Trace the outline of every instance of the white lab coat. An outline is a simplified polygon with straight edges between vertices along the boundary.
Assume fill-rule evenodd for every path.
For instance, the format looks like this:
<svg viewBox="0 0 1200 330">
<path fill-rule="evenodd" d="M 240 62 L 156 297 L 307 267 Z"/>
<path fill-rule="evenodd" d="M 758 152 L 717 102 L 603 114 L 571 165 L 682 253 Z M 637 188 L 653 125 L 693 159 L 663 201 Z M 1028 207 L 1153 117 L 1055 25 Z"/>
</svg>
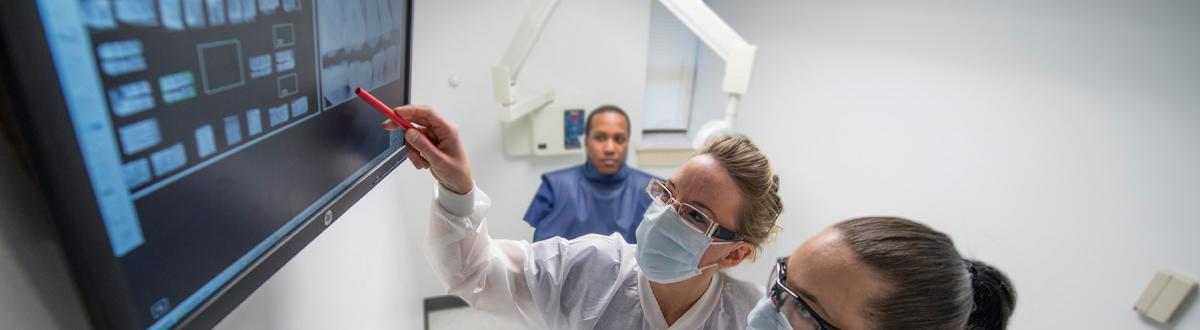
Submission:
<svg viewBox="0 0 1200 330">
<path fill-rule="evenodd" d="M 493 240 L 488 233 L 484 216 L 491 200 L 477 188 L 463 196 L 438 187 L 426 242 L 426 255 L 436 274 L 451 293 L 460 296 L 473 306 L 534 329 L 668 329 L 667 325 L 647 280 L 641 273 L 635 258 L 635 245 L 629 245 L 618 233 L 610 236 L 588 235 L 572 240 L 555 238 L 531 244 L 525 241 Z M 702 297 L 669 329 L 740 329 L 745 327 L 747 315 L 766 290 L 718 272 Z"/>
</svg>

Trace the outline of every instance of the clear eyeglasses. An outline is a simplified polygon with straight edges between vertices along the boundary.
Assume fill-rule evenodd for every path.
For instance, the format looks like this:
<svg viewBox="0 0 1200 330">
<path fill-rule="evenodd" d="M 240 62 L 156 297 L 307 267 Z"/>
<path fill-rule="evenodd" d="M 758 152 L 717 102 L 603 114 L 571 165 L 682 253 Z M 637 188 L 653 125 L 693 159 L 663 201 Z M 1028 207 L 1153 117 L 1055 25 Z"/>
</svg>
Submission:
<svg viewBox="0 0 1200 330">
<path fill-rule="evenodd" d="M 657 179 L 651 179 L 646 188 L 646 192 L 655 202 L 662 203 L 675 209 L 683 221 L 690 227 L 707 236 L 725 241 L 735 241 L 739 240 L 736 232 L 720 225 L 714 221 L 705 213 L 692 205 L 678 201 L 674 198 L 672 193 L 667 187 L 665 182 Z"/>
<path fill-rule="evenodd" d="M 788 322 L 793 330 L 838 330 L 838 328 L 821 318 L 801 297 L 786 286 L 787 263 L 788 257 L 780 257 L 777 261 L 768 284 L 768 297 L 774 307 Z"/>
</svg>

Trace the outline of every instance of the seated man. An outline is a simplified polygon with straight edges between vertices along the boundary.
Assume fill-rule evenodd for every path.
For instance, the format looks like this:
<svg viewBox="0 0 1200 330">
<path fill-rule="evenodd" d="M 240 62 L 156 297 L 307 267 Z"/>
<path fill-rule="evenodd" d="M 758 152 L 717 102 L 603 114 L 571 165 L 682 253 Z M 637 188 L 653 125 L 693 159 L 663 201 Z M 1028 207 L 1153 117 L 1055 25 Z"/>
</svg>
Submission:
<svg viewBox="0 0 1200 330">
<path fill-rule="evenodd" d="M 611 105 L 606 105 L 593 110 L 587 117 L 585 127 L 585 146 L 587 158 L 584 164 L 547 173 L 542 176 L 542 183 L 524 217 L 525 221 L 535 228 L 534 242 L 557 236 L 570 239 L 592 233 L 606 235 L 616 232 L 621 234 L 628 243 L 636 243 L 635 231 L 651 201 L 645 192 L 646 187 L 653 176 L 625 165 L 631 127 L 628 116 L 621 108 Z"/>
</svg>

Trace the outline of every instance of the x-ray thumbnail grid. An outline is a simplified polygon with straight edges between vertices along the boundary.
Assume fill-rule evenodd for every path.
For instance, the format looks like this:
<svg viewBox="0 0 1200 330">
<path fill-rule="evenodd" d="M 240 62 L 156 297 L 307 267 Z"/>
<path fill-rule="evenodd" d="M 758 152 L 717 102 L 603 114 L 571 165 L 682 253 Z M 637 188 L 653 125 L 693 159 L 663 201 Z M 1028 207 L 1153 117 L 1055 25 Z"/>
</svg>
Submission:
<svg viewBox="0 0 1200 330">
<path fill-rule="evenodd" d="M 86 26 L 95 30 L 109 30 L 118 28 L 118 23 L 135 27 L 160 27 L 169 31 L 179 31 L 229 25 L 235 25 L 255 22 L 260 15 L 271 15 L 278 11 L 293 12 L 301 10 L 301 0 L 80 0 L 80 9 L 84 16 Z"/>
<path fill-rule="evenodd" d="M 316 53 L 313 49 L 296 49 L 296 27 L 290 18 L 311 20 L 311 16 L 286 14 L 300 12 L 307 1 L 295 0 L 79 0 L 85 26 L 98 37 L 95 47 L 98 67 L 104 76 L 107 97 L 124 163 L 121 168 L 126 186 L 135 198 L 139 198 L 226 153 L 234 152 L 294 123 L 320 112 L 308 110 L 319 101 L 300 91 L 302 84 L 317 77 L 300 78 L 303 73 L 296 69 L 297 57 Z M 195 43 L 195 60 L 186 65 L 167 63 L 156 69 L 157 64 L 179 60 L 151 58 L 163 35 L 171 36 L 189 32 L 205 33 L 207 29 L 238 27 L 238 35 Z M 248 105 L 232 114 L 229 109 L 207 109 L 199 99 L 228 97 L 228 92 L 247 88 L 277 97 L 275 102 Z M 114 40 L 102 38 L 106 32 L 136 29 L 142 36 Z M 183 128 L 177 118 L 179 111 L 213 113 L 205 116 L 190 116 Z M 264 36 L 255 43 L 244 39 L 245 29 Z M 192 134 L 180 134 L 181 129 Z"/>
<path fill-rule="evenodd" d="M 325 111 L 329 102 L 321 87 L 323 68 L 338 68 L 341 91 L 353 85 L 371 88 L 402 80 L 406 69 L 407 1 L 227 0 L 37 0 L 37 4 L 80 151 L 107 235 L 127 292 L 116 299 L 131 303 L 136 313 L 122 313 L 140 328 L 165 329 L 181 322 L 282 239 L 397 148 L 395 137 L 378 130 L 369 113 Z M 358 40 L 326 39 L 330 44 L 320 48 L 321 34 L 330 32 L 329 25 L 345 25 L 337 33 L 358 33 Z M 322 30 L 318 3 L 329 11 Z"/>
</svg>

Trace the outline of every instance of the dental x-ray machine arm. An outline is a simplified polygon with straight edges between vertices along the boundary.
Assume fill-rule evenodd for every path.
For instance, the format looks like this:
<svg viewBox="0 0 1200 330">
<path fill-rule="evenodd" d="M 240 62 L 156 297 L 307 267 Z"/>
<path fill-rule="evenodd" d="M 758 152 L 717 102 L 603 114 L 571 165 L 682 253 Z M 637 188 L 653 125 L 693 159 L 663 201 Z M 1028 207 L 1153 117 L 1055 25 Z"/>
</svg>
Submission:
<svg viewBox="0 0 1200 330">
<path fill-rule="evenodd" d="M 748 43 L 720 18 L 701 0 L 657 0 L 696 35 L 707 46 L 725 61 L 726 65 L 722 88 L 729 95 L 723 119 L 708 122 L 694 135 L 693 146 L 699 148 L 716 133 L 734 129 L 740 98 L 748 89 L 757 47 Z M 547 91 L 529 100 L 521 100 L 516 82 L 517 77 L 525 61 L 541 34 L 547 21 L 558 4 L 559 0 L 533 0 L 530 9 L 514 37 L 500 64 L 493 66 L 493 90 L 495 98 L 502 106 L 502 120 L 506 125 L 505 130 L 513 129 L 509 125 L 554 103 L 555 96 L 553 91 Z M 513 151 L 509 143 L 510 153 L 522 153 Z"/>
<path fill-rule="evenodd" d="M 531 7 L 514 36 L 501 62 L 493 67 L 493 86 L 494 98 L 502 105 L 502 121 L 510 122 L 518 119 L 553 102 L 555 98 L 553 91 L 548 91 L 532 99 L 519 101 L 519 92 L 516 80 L 529 54 L 535 45 L 552 13 L 558 4 L 559 0 L 532 0 Z"/>
<path fill-rule="evenodd" d="M 698 149 L 718 132 L 733 130 L 741 96 L 748 90 L 757 47 L 748 43 L 719 17 L 701 0 L 658 0 L 665 7 L 715 53 L 725 61 L 725 73 L 721 87 L 728 95 L 724 119 L 706 122 L 694 136 L 693 147 Z"/>
</svg>

